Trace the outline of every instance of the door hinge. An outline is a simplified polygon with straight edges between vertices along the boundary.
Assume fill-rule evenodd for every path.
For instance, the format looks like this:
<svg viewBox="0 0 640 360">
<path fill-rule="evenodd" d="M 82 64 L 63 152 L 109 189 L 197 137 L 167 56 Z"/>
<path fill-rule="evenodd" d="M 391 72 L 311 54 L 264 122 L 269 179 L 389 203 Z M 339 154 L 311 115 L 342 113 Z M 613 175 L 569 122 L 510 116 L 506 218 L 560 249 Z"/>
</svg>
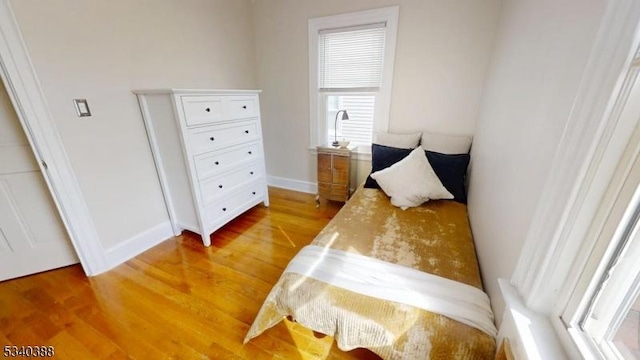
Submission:
<svg viewBox="0 0 640 360">
<path fill-rule="evenodd" d="M 46 162 L 43 160 L 42 159 L 41 163 L 44 169 L 47 170 L 48 170 L 48 166 Z"/>
</svg>

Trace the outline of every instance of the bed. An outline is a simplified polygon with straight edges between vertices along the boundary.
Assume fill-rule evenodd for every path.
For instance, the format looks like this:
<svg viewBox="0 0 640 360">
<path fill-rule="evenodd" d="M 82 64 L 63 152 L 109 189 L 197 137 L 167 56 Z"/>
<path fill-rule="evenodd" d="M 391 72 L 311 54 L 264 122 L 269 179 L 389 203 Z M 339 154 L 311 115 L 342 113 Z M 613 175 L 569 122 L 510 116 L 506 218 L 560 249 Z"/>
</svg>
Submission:
<svg viewBox="0 0 640 360">
<path fill-rule="evenodd" d="M 311 243 L 296 255 L 263 303 L 245 339 L 245 343 L 274 326 L 287 317 L 310 329 L 334 337 L 339 348 L 346 351 L 356 348 L 367 348 L 384 359 L 492 359 L 495 353 L 495 332 L 488 300 L 483 290 L 465 203 L 459 199 L 427 201 L 421 205 L 402 208 L 394 205 L 385 190 L 360 186 L 353 196 Z"/>
</svg>

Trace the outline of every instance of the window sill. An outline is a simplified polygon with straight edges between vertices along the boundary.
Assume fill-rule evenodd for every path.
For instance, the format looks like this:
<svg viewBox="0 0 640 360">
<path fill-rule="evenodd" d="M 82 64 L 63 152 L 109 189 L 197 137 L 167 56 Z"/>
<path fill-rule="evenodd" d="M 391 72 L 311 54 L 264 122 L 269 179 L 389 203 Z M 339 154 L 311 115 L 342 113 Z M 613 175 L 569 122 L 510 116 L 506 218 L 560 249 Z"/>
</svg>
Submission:
<svg viewBox="0 0 640 360">
<path fill-rule="evenodd" d="M 348 148 L 351 150 L 351 154 L 352 158 L 359 161 L 371 161 L 371 146 L 357 146 L 353 147 L 349 146 Z M 308 150 L 311 155 L 316 156 L 317 154 L 316 147 L 308 147 L 307 151 Z"/>
<path fill-rule="evenodd" d="M 516 359 L 568 359 L 566 350 L 551 321 L 548 317 L 529 308 L 523 302 L 515 287 L 512 286 L 508 280 L 502 279 L 498 279 L 499 284 L 506 306 L 503 318 L 498 339 L 508 338 L 512 346 L 512 350 Z"/>
</svg>

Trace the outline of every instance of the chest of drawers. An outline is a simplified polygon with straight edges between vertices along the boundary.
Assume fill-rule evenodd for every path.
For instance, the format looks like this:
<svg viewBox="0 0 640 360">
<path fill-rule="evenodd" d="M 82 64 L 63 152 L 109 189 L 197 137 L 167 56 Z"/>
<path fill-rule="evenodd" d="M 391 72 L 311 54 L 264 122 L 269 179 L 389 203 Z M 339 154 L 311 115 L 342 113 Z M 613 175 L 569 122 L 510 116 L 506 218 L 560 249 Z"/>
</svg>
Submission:
<svg viewBox="0 0 640 360">
<path fill-rule="evenodd" d="M 210 245 L 212 233 L 245 211 L 262 202 L 265 206 L 269 205 L 263 147 L 258 91 L 208 90 L 189 90 L 171 89 L 167 90 L 144 90 L 136 91 L 170 219 L 174 233 L 178 236 L 184 229 L 200 234 L 205 247 Z"/>
<path fill-rule="evenodd" d="M 346 202 L 349 198 L 350 192 L 350 169 L 351 153 L 349 149 L 345 148 L 338 148 L 327 146 L 317 146 L 317 170 L 318 192 L 316 198 L 317 205 L 319 205 L 319 198 L 323 197 L 330 200 Z"/>
</svg>

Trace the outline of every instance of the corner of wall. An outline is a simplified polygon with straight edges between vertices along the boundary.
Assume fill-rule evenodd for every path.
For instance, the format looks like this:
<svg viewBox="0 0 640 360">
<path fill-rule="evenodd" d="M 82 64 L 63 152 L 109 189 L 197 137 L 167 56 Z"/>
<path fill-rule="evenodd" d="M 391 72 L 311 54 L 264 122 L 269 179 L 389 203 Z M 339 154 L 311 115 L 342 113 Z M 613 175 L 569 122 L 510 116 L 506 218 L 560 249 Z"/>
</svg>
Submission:
<svg viewBox="0 0 640 360">
<path fill-rule="evenodd" d="M 129 260 L 155 246 L 173 237 L 174 236 L 171 224 L 168 220 L 153 227 L 115 245 L 105 251 L 105 255 L 107 266 L 104 271 L 109 270 Z"/>
<path fill-rule="evenodd" d="M 287 178 L 274 176 L 268 176 L 267 179 L 268 185 L 270 186 L 292 190 L 307 193 L 313 194 L 317 193 L 317 184 L 315 183 Z"/>
</svg>

